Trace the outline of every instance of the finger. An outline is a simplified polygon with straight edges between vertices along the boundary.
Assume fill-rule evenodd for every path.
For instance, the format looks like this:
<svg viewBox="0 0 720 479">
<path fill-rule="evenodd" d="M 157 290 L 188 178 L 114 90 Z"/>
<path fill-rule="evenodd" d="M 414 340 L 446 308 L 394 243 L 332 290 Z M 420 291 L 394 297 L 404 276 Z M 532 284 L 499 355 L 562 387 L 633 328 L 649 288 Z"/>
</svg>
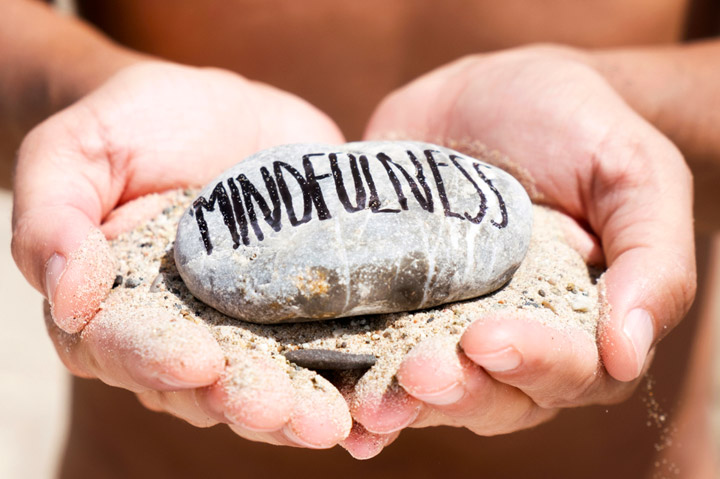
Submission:
<svg viewBox="0 0 720 479">
<path fill-rule="evenodd" d="M 351 393 L 349 402 L 353 418 L 358 422 L 368 431 L 376 434 L 385 435 L 401 430 L 413 423 L 421 412 L 422 404 L 419 400 L 409 395 L 398 383 L 392 383 L 388 389 L 382 394 L 372 390 L 366 390 L 361 387 Z"/>
<path fill-rule="evenodd" d="M 104 237 L 97 228 L 105 212 L 109 210 L 117 191 L 117 184 L 111 181 L 103 155 L 103 143 L 88 130 L 86 143 L 81 144 L 64 125 L 88 125 L 87 120 L 74 114 L 53 117 L 28 135 L 19 152 L 15 180 L 15 192 L 12 251 L 17 264 L 30 283 L 50 300 L 53 317 L 59 327 L 68 332 L 79 332 L 93 315 L 111 287 L 114 276 L 114 261 Z"/>
<path fill-rule="evenodd" d="M 376 456 L 399 436 L 399 431 L 388 434 L 377 434 L 369 432 L 360 424 L 355 422 L 350 433 L 346 439 L 340 442 L 340 446 L 347 450 L 353 458 L 361 460 L 369 459 Z"/>
<path fill-rule="evenodd" d="M 51 339 L 63 364 L 76 376 L 98 378 L 109 384 L 136 391 L 151 389 L 172 390 L 202 386 L 214 383 L 224 368 L 224 357 L 213 337 L 202 327 L 178 318 L 169 318 L 164 310 L 156 311 L 148 309 L 138 315 L 129 315 L 117 321 L 105 314 L 99 314 L 97 324 L 87 328 L 83 333 L 69 334 L 59 328 L 51 318 L 47 302 L 45 302 L 45 321 Z"/>
<path fill-rule="evenodd" d="M 274 444 L 296 445 L 283 434 L 282 430 L 290 419 L 293 407 L 293 387 L 286 372 L 278 365 L 264 357 L 250 353 L 230 356 L 225 370 L 217 382 L 207 387 L 177 391 L 149 391 L 138 394 L 142 402 L 152 410 L 166 412 L 197 426 L 205 427 L 219 423 L 227 423 L 239 435 L 247 439 Z"/>
<path fill-rule="evenodd" d="M 456 338 L 433 337 L 421 342 L 411 350 L 398 371 L 398 381 L 409 393 L 427 404 L 427 412 L 420 417 L 413 427 L 424 427 L 437 424 L 448 424 L 467 427 L 479 435 L 496 435 L 530 427 L 545 421 L 554 415 L 556 411 L 538 407 L 530 398 L 518 389 L 496 381 L 458 350 Z"/>
<path fill-rule="evenodd" d="M 278 365 L 266 358 L 248 353 L 246 354 L 229 356 L 227 366 L 219 381 L 212 385 L 197 392 L 197 396 L 200 406 L 210 415 L 220 421 L 236 425 L 245 430 L 259 432 L 269 432 L 281 430 L 291 418 L 294 401 L 294 390 L 287 373 Z"/>
<path fill-rule="evenodd" d="M 692 224 L 692 181 L 688 169 L 679 153 L 668 141 L 657 135 L 639 135 L 628 145 L 629 140 L 617 140 L 606 147 L 598 159 L 597 172 L 589 198 L 596 202 L 595 213 L 589 218 L 594 230 L 600 231 L 609 267 L 603 278 L 606 306 L 599 338 L 602 358 L 609 373 L 618 380 L 631 381 L 638 377 L 644 367 L 648 352 L 655 343 L 675 326 L 688 310 L 695 294 L 696 278 Z M 657 169 L 650 166 L 655 162 L 663 163 Z"/>
<path fill-rule="evenodd" d="M 460 343 L 464 354 L 498 381 L 516 387 L 532 398 L 535 403 L 544 408 L 573 407 L 598 403 L 602 404 L 617 403 L 627 398 L 634 389 L 633 384 L 618 381 L 606 374 L 599 362 L 599 355 L 594 338 L 588 332 L 578 329 L 555 330 L 530 318 L 497 315 L 473 322 L 464 333 Z"/>
<path fill-rule="evenodd" d="M 309 448 L 320 449 L 333 447 L 348 436 L 352 427 L 352 419 L 346 401 L 337 389 L 321 376 L 315 375 L 311 377 L 305 376 L 303 380 L 295 380 L 294 405 L 290 419 L 282 431 L 285 436 L 297 445 Z"/>
<path fill-rule="evenodd" d="M 579 253 L 585 263 L 591 265 L 601 267 L 605 265 L 605 259 L 602 249 L 596 236 L 583 228 L 575 219 L 563 214 L 555 215 L 555 220 L 569 246 Z"/>
<path fill-rule="evenodd" d="M 148 307 L 125 314 L 118 312 L 111 314 L 102 310 L 79 336 L 69 354 L 77 367 L 111 385 L 123 387 L 137 392 L 149 389 L 158 390 L 175 390 L 209 385 L 218 380 L 225 364 L 224 356 L 218 344 L 206 328 L 181 318 L 172 317 L 165 309 Z"/>
</svg>

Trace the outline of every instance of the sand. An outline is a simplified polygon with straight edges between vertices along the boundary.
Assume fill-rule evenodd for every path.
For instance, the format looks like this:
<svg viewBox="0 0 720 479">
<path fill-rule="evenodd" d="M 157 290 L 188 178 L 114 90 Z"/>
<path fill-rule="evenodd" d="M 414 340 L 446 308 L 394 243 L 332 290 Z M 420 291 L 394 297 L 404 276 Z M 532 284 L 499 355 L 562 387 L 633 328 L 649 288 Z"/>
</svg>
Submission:
<svg viewBox="0 0 720 479">
<path fill-rule="evenodd" d="M 345 375 L 343 381 L 357 382 L 354 386 L 366 393 L 382 394 L 390 388 L 397 387 L 394 377 L 403 358 L 415 344 L 430 336 L 440 336 L 451 342 L 457 342 L 469 323 L 489 313 L 508 310 L 527 313 L 539 322 L 560 330 L 577 329 L 595 338 L 599 315 L 597 282 L 600 272 L 588 267 L 579 255 L 565 241 L 556 220 L 558 213 L 540 206 L 534 206 L 533 236 L 527 256 L 509 283 L 498 291 L 483 297 L 420 311 L 291 324 L 257 325 L 230 318 L 196 300 L 185 287 L 174 265 L 172 248 L 178 220 L 195 195 L 195 191 L 180 190 L 165 194 L 170 204 L 160 214 L 132 230 L 121 234 L 110 242 L 118 264 L 116 284 L 102 305 L 101 314 L 107 319 L 120 322 L 126 317 L 160 309 L 177 319 L 162 332 L 171 336 L 173 328 L 187 321 L 206 327 L 217 340 L 229 361 L 248 353 L 271 358 L 287 373 L 299 394 L 310 389 L 334 388 L 325 376 L 337 381 L 337 377 L 322 375 L 289 362 L 282 353 L 299 349 L 323 349 L 376 356 L 377 361 L 368 371 Z M 254 376 L 240 368 L 232 368 L 233 380 L 243 384 Z"/>
</svg>

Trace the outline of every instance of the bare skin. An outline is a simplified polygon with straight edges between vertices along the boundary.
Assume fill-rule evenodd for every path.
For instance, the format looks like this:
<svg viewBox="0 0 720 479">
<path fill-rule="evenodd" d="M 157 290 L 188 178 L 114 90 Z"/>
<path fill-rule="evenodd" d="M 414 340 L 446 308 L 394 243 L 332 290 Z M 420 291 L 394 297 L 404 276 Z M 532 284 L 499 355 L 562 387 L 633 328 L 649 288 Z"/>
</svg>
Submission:
<svg viewBox="0 0 720 479">
<path fill-rule="evenodd" d="M 259 4 L 242 0 L 209 0 L 200 9 L 195 1 L 132 1 L 96 3 L 91 0 L 80 2 L 80 11 L 113 38 L 132 48 L 186 64 L 201 66 L 210 65 L 229 69 L 297 94 L 325 112 L 338 123 L 348 139 L 359 139 L 374 108 L 389 92 L 433 69 L 466 55 L 537 42 L 564 43 L 581 47 L 609 47 L 677 42 L 681 37 L 688 0 L 634 0 L 631 5 L 621 0 L 578 2 L 552 0 L 536 4 L 520 0 L 503 1 L 502 8 L 492 1 L 445 0 L 441 9 L 431 0 L 368 0 L 360 5 L 345 1 L 313 0 L 312 8 L 287 0 L 273 0 Z"/>
<path fill-rule="evenodd" d="M 606 82 L 615 87 L 630 105 L 672 139 L 689 158 L 691 164 L 717 165 L 720 149 L 711 134 L 703 134 L 708 116 L 697 118 L 695 106 L 711 117 L 713 109 L 707 99 L 714 97 L 717 73 L 703 68 L 704 60 L 717 53 L 718 46 L 710 44 L 705 51 L 689 48 L 691 55 L 676 53 L 687 49 L 642 49 L 616 52 L 611 50 L 591 54 L 563 55 L 553 49 L 539 50 L 520 60 L 538 65 L 537 74 L 530 68 L 519 68 L 512 61 L 514 53 L 500 54 L 489 59 L 477 58 L 454 64 L 409 86 L 383 103 L 373 117 L 368 132 L 369 136 L 399 131 L 422 136 L 451 138 L 478 137 L 516 157 L 532 172 L 544 197 L 576 218 L 588 223 L 601 240 L 605 254 L 616 278 L 608 283 L 611 305 L 616 306 L 607 328 L 608 335 L 600 338 L 600 349 L 592 343 L 548 361 L 534 345 L 542 344 L 553 332 L 513 331 L 500 317 L 477 324 L 468 333 L 461 344 L 470 358 L 460 358 L 460 367 L 450 367 L 442 377 L 428 377 L 418 371 L 423 359 L 422 350 L 410 356 L 399 379 L 410 394 L 423 403 L 424 411 L 415 426 L 442 424 L 463 425 L 480 434 L 503 432 L 526 428 L 551 415 L 540 414 L 525 421 L 514 421 L 512 414 L 494 426 L 486 415 L 478 414 L 477 407 L 490 387 L 513 391 L 505 400 L 495 402 L 499 412 L 523 411 L 524 405 L 540 410 L 619 400 L 633 387 L 629 383 L 637 378 L 646 365 L 646 356 L 652 345 L 679 321 L 690 303 L 694 290 L 694 265 L 690 227 L 689 176 L 676 149 L 664 138 L 628 108 Z M 132 98 L 145 87 L 137 80 L 152 71 L 152 65 L 127 66 L 146 59 L 140 55 L 116 48 L 78 25 L 55 19 L 41 8 L 14 1 L 2 6 L 16 15 L 34 15 L 40 24 L 49 28 L 56 34 L 72 34 L 77 42 L 69 41 L 63 50 L 64 62 L 83 59 L 83 64 L 96 65 L 80 79 L 66 76 L 62 68 L 49 68 L 54 52 L 44 44 L 31 41 L 18 42 L 31 50 L 17 60 L 3 56 L 2 71 L 9 71 L 12 61 L 20 63 L 28 58 L 33 59 L 21 73 L 48 79 L 43 87 L 48 100 L 32 108 L 32 102 L 22 100 L 36 97 L 37 90 L 27 88 L 22 74 L 1 83 L 7 92 L 20 94 L 3 96 L 18 99 L 16 104 L 4 105 L 4 121 L 9 121 L 17 132 L 23 132 L 35 121 L 75 101 L 103 83 L 100 90 L 73 107 L 45 122 L 28 137 L 21 151 L 17 177 L 14 254 L 21 268 L 33 285 L 49 296 L 54 305 L 54 323 L 67 333 L 77 333 L 85 328 L 103 295 L 102 289 L 96 290 L 91 300 L 79 304 L 64 299 L 74 297 L 74 292 L 88 286 L 82 283 L 83 271 L 92 268 L 93 264 L 71 261 L 49 268 L 48 261 L 56 255 L 72 259 L 73 252 L 115 207 L 144 193 L 201 180 L 197 173 L 181 166 L 191 160 L 193 138 L 183 156 L 169 148 L 158 152 L 153 145 L 166 135 L 157 126 L 166 123 L 166 117 L 151 123 L 146 143 L 128 148 L 128 128 L 137 126 L 134 122 L 138 115 L 130 115 L 124 118 L 110 117 L 111 133 L 120 135 L 111 142 L 98 142 L 92 131 L 102 131 L 107 122 L 103 106 L 107 98 Z M 619 2 L 599 27 L 589 28 L 575 17 L 578 13 L 562 8 L 555 10 L 549 5 L 545 14 L 552 18 L 552 27 L 543 22 L 533 28 L 533 15 L 509 14 L 515 24 L 509 29 L 501 10 L 486 9 L 478 11 L 477 16 L 487 20 L 488 29 L 474 28 L 463 36 L 462 49 L 440 49 L 436 55 L 427 54 L 431 50 L 413 51 L 410 47 L 401 48 L 402 40 L 413 39 L 407 45 L 416 45 L 425 38 L 431 46 L 441 41 L 422 29 L 412 35 L 412 27 L 429 18 L 442 22 L 433 9 L 417 9 L 421 16 L 407 20 L 408 5 L 398 4 L 386 11 L 388 24 L 360 23 L 373 26 L 378 48 L 370 48 L 363 42 L 344 44 L 334 52 L 331 47 L 327 56 L 317 54 L 325 44 L 326 34 L 320 29 L 306 28 L 309 23 L 323 24 L 322 8 L 294 12 L 288 8 L 271 9 L 276 20 L 283 18 L 288 36 L 272 34 L 277 41 L 238 42 L 249 54 L 228 55 L 229 63 L 211 58 L 211 63 L 226 66 L 302 93 L 314 99 L 327 98 L 322 106 L 353 136 L 357 134 L 373 104 L 389 91 L 417 75 L 467 52 L 507 46 L 526 41 L 548 40 L 571 41 L 576 45 L 611 46 L 625 44 L 670 42 L 680 38 L 682 12 L 685 6 L 682 2 L 652 2 L 653 7 L 636 5 L 624 11 Z M 536 125 L 523 114 L 529 103 L 536 118 L 557 118 L 556 128 L 564 130 L 562 120 L 568 121 L 557 103 L 548 105 L 542 102 L 545 89 L 532 96 L 532 88 L 542 85 L 550 90 L 577 81 L 584 89 L 569 91 L 582 118 L 591 123 L 599 114 L 608 124 L 623 125 L 620 138 L 637 136 L 643 139 L 642 145 L 628 141 L 620 141 L 597 148 L 603 138 L 587 137 L 592 128 L 583 130 L 583 122 L 573 123 L 568 132 L 568 143 L 577 148 L 581 160 L 575 164 L 570 163 L 574 156 L 561 158 L 576 172 L 575 178 L 558 176 L 528 157 L 527 153 L 537 148 L 554 148 L 540 141 L 548 136 L 547 125 Z M 180 5 L 167 10 L 158 5 L 148 12 L 149 23 L 134 27 L 139 46 L 180 60 L 180 52 L 189 52 L 184 61 L 195 63 L 207 62 L 206 57 L 192 57 L 192 51 L 221 55 L 229 37 L 206 35 L 198 35 L 191 38 L 216 38 L 217 44 L 194 45 L 182 44 L 183 19 L 202 26 L 204 16 L 187 19 L 188 10 Z M 241 144 L 220 150 L 210 157 L 217 158 L 216 170 L 234 162 L 241 152 L 265 145 L 292 140 L 298 132 L 304 141 L 314 134 L 340 137 L 334 126 L 307 106 L 293 110 L 303 128 L 313 125 L 319 128 L 313 132 L 288 130 L 291 134 L 270 135 L 262 129 L 264 117 L 280 113 L 273 106 L 269 112 L 261 108 L 243 124 L 257 132 L 256 137 L 241 138 Z M 188 384 L 187 377 L 197 372 L 183 371 L 175 379 L 186 384 L 187 396 L 182 402 L 148 400 L 149 395 L 157 398 L 157 394 L 145 394 L 145 404 L 155 409 L 169 410 L 193 423 L 211 424 L 216 418 L 204 411 L 197 412 L 193 405 L 194 387 L 212 384 L 220 372 L 204 365 L 210 371 L 197 383 Z M 118 343 L 116 349 L 96 349 L 94 353 L 104 356 L 100 359 L 81 354 L 72 370 L 136 390 L 134 386 L 117 380 L 118 375 L 127 373 L 114 368 L 114 358 L 118 358 L 123 346 Z M 318 431 L 310 426 L 299 439 L 296 428 L 290 436 L 249 434 L 240 426 L 241 435 L 264 441 L 327 447 L 341 439 L 339 431 Z M 483 98 L 485 92 L 491 91 L 511 101 L 517 95 L 528 94 L 527 102 L 505 112 L 484 101 L 469 102 L 459 110 L 445 90 L 465 90 L 481 92 L 474 98 Z M 354 411 L 356 418 L 374 433 L 389 434 L 415 421 L 414 417 L 394 418 L 390 425 L 382 418 L 383 410 L 376 408 L 370 412 Z M 281 58 L 280 51 L 287 51 L 288 41 L 299 48 L 290 57 L 314 62 L 306 75 L 297 78 L 287 75 L 288 68 L 274 74 L 266 69 L 276 65 L 267 58 Z M 525 121 L 530 135 L 526 142 L 504 137 L 501 131 L 472 118 L 486 118 L 487 112 L 497 112 L 509 122 Z M 649 72 L 662 71 L 671 78 L 689 68 L 702 88 L 689 88 L 689 92 L 661 95 L 656 94 L 679 82 L 669 80 L 660 82 Z M 521 353 L 522 360 L 520 370 L 509 369 L 501 370 L 488 359 L 488 352 L 507 349 L 508 338 L 513 338 L 512 346 Z M 242 31 L 254 38 L 267 26 L 257 12 L 255 16 L 246 14 L 248 26 Z M 267 101 L 266 89 L 240 81 L 226 93 L 231 97 L 240 89 L 249 88 L 251 96 Z M 86 201 L 79 203 L 61 187 L 53 171 L 60 175 L 70 175 L 69 179 Z M 353 436 L 354 443 L 345 445 L 357 455 L 367 457 L 380 449 L 368 450 L 368 441 Z M 23 32 L 9 29 L 0 47 L 12 52 L 18 38 L 23 39 Z M 158 183 L 135 173 L 154 166 L 162 171 L 164 182 Z M 636 280 L 627 273 L 632 269 L 643 271 L 656 266 L 660 274 L 647 276 L 648 282 Z M 160 361 L 152 372 L 132 371 L 129 375 L 135 377 L 155 377 L 159 371 L 166 372 L 171 366 Z M 362 13 L 340 8 L 336 22 L 359 20 Z M 220 17 L 232 18 L 216 6 L 216 10 L 208 9 L 207 25 L 217 25 Z M 658 239 L 651 246 L 637 241 L 647 233 L 632 226 L 640 222 Z M 633 7 L 644 11 L 643 21 L 632 28 L 621 27 L 633 17 Z M 627 328 L 625 322 L 630 311 L 648 311 L 634 316 L 642 318 L 638 327 Z M 450 113 L 433 118 L 427 114 L 428 97 L 432 97 L 435 107 Z M 56 221 L 49 221 L 43 213 L 49 204 L 58 205 Z M 193 125 L 173 125 L 185 130 L 205 132 L 206 121 Z M 149 34 L 162 25 L 176 28 L 174 36 L 166 31 L 155 38 Z M 605 361 L 609 375 L 595 375 L 600 354 Z M 437 30 L 444 32 L 463 24 L 449 14 L 446 28 Z M 78 133 L 71 144 L 63 144 L 59 139 L 69 131 Z M 275 416 L 272 431 L 284 431 L 286 422 Z M 76 237 L 57 233 L 69 223 L 73 224 Z M 663 256 L 664 262 L 649 261 L 652 251 L 673 254 Z M 190 99 L 206 88 L 202 86 L 176 98 Z M 141 385 L 144 392 L 165 390 L 154 383 Z M 668 117 L 656 113 L 670 111 L 683 121 L 667 121 Z M 86 122 L 87 112 L 99 109 L 101 115 Z M 277 102 L 297 105 L 296 100 L 284 98 L 282 94 L 272 94 L 283 99 Z M 130 18 L 133 14 L 132 6 L 127 8 L 118 18 Z M 657 198 L 658 188 L 670 188 L 670 194 Z M 342 58 L 352 58 L 352 68 L 343 68 Z M 72 179 L 72 170 L 83 166 L 84 173 Z M 545 151 L 547 157 L 554 157 L 563 147 Z M 107 26 L 118 37 L 122 37 L 122 28 Z M 497 338 L 492 344 L 482 343 L 481 336 Z M 472 32 L 492 32 L 491 37 L 473 36 Z M 625 180 L 620 184 L 637 188 L 617 188 L 613 180 Z M 56 151 L 71 152 L 58 162 Z M 477 20 L 466 14 L 467 22 L 475 27 Z M 579 196 L 563 196 L 565 190 L 578 192 Z M 647 169 L 657 172 L 655 176 L 644 178 Z M 205 103 L 223 105 L 226 95 L 221 95 L 222 100 Z M 85 348 L 81 334 L 77 343 L 79 350 Z M 646 168 L 620 168 L 629 165 L 627 158 L 633 158 L 632 166 Z M 517 18 L 524 18 L 529 25 L 517 25 Z M 592 18 L 599 13 L 591 8 L 586 12 Z M 625 205 L 618 213 L 611 213 L 618 204 Z M 31 113 L 21 116 L 11 113 L 26 110 Z M 354 74 L 337 75 L 337 68 Z M 569 389 L 558 389 L 557 384 L 569 384 Z M 403 35 L 398 34 L 400 24 L 406 26 Z M 73 49 L 72 45 L 88 45 L 92 47 Z M 205 169 L 202 173 L 211 176 L 216 172 Z M 695 103 L 687 100 L 687 94 L 697 99 Z M 506 80 L 492 84 L 493 77 Z M 544 79 L 542 72 L 555 72 Z M 201 74 L 187 69 L 189 76 Z M 219 144 L 228 141 L 229 136 L 221 138 Z M 453 398 L 438 394 L 452 392 Z M 307 116 L 321 120 L 307 122 Z M 610 159 L 597 163 L 596 157 Z M 485 328 L 482 335 L 472 333 Z M 364 51 L 371 51 L 370 55 L 360 55 Z M 446 357 L 452 366 L 452 355 Z M 686 68 L 677 69 L 679 62 Z M 291 72 L 303 71 L 290 67 Z M 184 395 L 172 394 L 173 399 Z"/>
</svg>

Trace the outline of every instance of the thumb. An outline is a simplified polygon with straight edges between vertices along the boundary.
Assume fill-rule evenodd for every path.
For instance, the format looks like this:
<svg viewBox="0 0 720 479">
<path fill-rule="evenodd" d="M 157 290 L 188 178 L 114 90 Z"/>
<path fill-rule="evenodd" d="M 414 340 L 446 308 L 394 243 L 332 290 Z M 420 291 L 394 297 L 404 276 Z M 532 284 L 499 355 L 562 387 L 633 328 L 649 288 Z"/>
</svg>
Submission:
<svg viewBox="0 0 720 479">
<path fill-rule="evenodd" d="M 49 299 L 53 319 L 60 328 L 69 333 L 79 332 L 95 313 L 112 286 L 115 269 L 115 263 L 107 242 L 98 227 L 106 211 L 112 191 L 108 165 L 97 152 L 102 150 L 100 141 L 82 146 L 78 136 L 72 134 L 66 126 L 67 114 L 61 113 L 42 124 L 27 136 L 19 152 L 16 170 L 13 219 L 12 254 L 19 268 L 31 284 Z M 71 114 L 69 120 L 78 120 Z"/>
<path fill-rule="evenodd" d="M 611 149 L 599 157 L 593 189 L 595 215 L 589 218 L 594 230 L 600 232 L 609 267 L 602 280 L 606 304 L 598 339 L 602 358 L 607 370 L 616 379 L 628 382 L 638 377 L 643 370 L 649 350 L 683 318 L 691 304 L 696 290 L 696 276 L 692 222 L 692 178 L 682 156 L 669 141 L 657 134 L 638 136 L 632 148 Z"/>
</svg>

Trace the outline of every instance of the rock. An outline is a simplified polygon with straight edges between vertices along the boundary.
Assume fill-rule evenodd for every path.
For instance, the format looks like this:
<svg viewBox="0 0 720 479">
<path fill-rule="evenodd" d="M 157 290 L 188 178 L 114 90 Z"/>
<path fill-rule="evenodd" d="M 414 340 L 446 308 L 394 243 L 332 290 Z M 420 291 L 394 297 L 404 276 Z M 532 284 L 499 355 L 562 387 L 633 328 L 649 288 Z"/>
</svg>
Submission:
<svg viewBox="0 0 720 479">
<path fill-rule="evenodd" d="M 490 293 L 507 282 L 524 257 L 529 244 L 532 225 L 531 202 L 521 185 L 504 171 L 446 148 L 421 142 L 359 142 L 342 145 L 301 144 L 280 146 L 256 153 L 223 173 L 206 187 L 180 219 L 174 252 L 177 269 L 193 295 L 231 317 L 258 323 L 292 322 L 420 309 Z"/>
<path fill-rule="evenodd" d="M 284 353 L 285 358 L 301 367 L 317 370 L 344 370 L 367 369 L 373 366 L 377 360 L 375 356 L 371 354 L 355 354 L 332 350 L 314 349 L 299 349 Z"/>
</svg>

